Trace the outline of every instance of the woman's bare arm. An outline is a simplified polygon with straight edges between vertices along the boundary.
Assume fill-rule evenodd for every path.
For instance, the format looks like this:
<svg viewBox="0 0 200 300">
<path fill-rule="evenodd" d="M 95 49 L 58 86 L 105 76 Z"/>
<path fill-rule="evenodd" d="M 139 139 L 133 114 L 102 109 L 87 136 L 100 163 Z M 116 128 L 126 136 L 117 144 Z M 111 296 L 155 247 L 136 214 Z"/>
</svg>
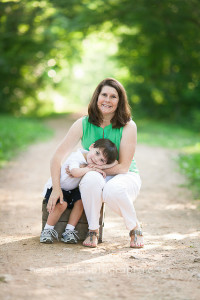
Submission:
<svg viewBox="0 0 200 300">
<path fill-rule="evenodd" d="M 111 175 L 122 174 L 128 172 L 132 160 L 135 152 L 137 140 L 137 128 L 136 124 L 132 121 L 130 121 L 124 128 L 120 145 L 119 154 L 119 163 L 113 167 L 105 170 L 106 174 L 107 175 Z"/>
<path fill-rule="evenodd" d="M 52 181 L 53 189 L 50 197 L 48 202 L 47 209 L 49 213 L 53 211 L 55 207 L 57 200 L 60 199 L 60 203 L 63 203 L 63 195 L 60 186 L 60 175 L 61 163 L 64 157 L 70 153 L 77 144 L 81 138 L 82 136 L 82 119 L 83 118 L 79 119 L 72 125 L 67 134 L 63 140 L 58 147 L 56 151 L 51 160 L 51 165 L 50 165 Z"/>
</svg>

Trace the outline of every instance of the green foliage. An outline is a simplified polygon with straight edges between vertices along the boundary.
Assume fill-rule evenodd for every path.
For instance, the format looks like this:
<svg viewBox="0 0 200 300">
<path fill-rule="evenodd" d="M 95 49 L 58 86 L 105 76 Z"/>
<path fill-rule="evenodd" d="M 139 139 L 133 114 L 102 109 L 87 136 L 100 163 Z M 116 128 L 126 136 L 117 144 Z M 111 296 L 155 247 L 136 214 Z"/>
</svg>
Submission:
<svg viewBox="0 0 200 300">
<path fill-rule="evenodd" d="M 12 116 L 6 115 L 1 115 L 0 120 L 0 167 L 2 166 L 21 150 L 24 150 L 27 146 L 35 141 L 40 140 L 44 140 L 52 135 L 52 131 L 46 127 L 45 127 L 43 123 L 37 119 L 16 118 Z"/>
<path fill-rule="evenodd" d="M 172 123 L 161 122 L 153 121 L 149 119 L 138 119 L 136 121 L 138 129 L 138 142 L 154 146 L 160 146 L 178 150 L 181 153 L 178 157 L 177 161 L 179 165 L 181 172 L 187 177 L 188 181 L 188 187 L 193 189 L 195 198 L 200 198 L 200 184 L 199 186 L 200 178 L 200 134 L 195 132 L 191 129 L 186 128 L 183 126 Z"/>
<path fill-rule="evenodd" d="M 195 197 L 200 198 L 200 184 L 199 186 L 200 180 L 200 143 L 199 145 L 199 149 L 198 153 L 185 154 L 181 154 L 179 157 L 178 161 L 181 169 L 184 174 L 185 174 L 189 181 L 189 182 L 188 186 L 193 188 L 191 189 L 193 189 L 195 193 Z"/>
<path fill-rule="evenodd" d="M 0 97 L 0 102 L 1 112 L 17 114 L 26 113 L 29 111 L 37 111 L 40 107 L 41 103 L 37 97 L 37 92 L 44 89 L 48 84 L 55 88 L 60 80 L 56 72 L 60 69 L 67 57 L 70 57 L 68 65 L 75 59 L 80 52 L 80 47 L 77 41 L 80 40 L 80 36 L 73 39 L 67 31 L 67 27 L 68 21 L 67 17 L 63 18 L 56 10 L 49 1 L 22 0 L 20 1 L 4 1 L 0 3 Z"/>
<path fill-rule="evenodd" d="M 150 119 L 136 119 L 136 122 L 138 130 L 138 143 L 145 143 L 149 145 L 156 146 L 160 146 L 169 148 L 174 149 L 182 149 L 196 144 L 199 139 L 200 141 L 200 134 L 195 132 L 191 129 L 185 127 L 171 122 L 172 123 L 161 121 L 153 121 Z"/>
<path fill-rule="evenodd" d="M 87 34 L 93 31 L 108 32 L 112 32 L 118 40 L 118 52 L 115 57 L 119 67 L 127 70 L 120 79 L 124 84 L 128 92 L 129 98 L 132 106 L 137 106 L 144 114 L 159 118 L 163 118 L 173 120 L 181 120 L 185 119 L 198 128 L 199 122 L 200 100 L 199 96 L 200 90 L 200 33 L 199 29 L 200 21 L 200 2 L 197 0 L 170 0 L 166 1 L 146 0 L 139 0 L 103 1 L 97 0 L 92 2 L 88 0 L 82 1 L 70 1 L 72 8 L 70 24 L 74 30 L 80 30 Z M 67 0 L 60 1 L 52 0 L 51 2 L 58 8 L 62 9 L 63 15 L 67 14 L 65 7 Z"/>
<path fill-rule="evenodd" d="M 185 120 L 198 129 L 200 117 L 200 33 L 199 29 L 200 21 L 200 2 L 196 0 L 170 0 L 166 1 L 146 0 L 93 0 L 46 0 L 40 1 L 36 0 L 2 1 L 0 5 L 0 104 L 1 112 L 22 113 L 41 111 L 41 105 L 45 106 L 49 98 L 48 92 L 45 97 L 42 92 L 56 90 L 68 98 L 67 102 L 78 101 L 78 84 L 87 87 L 80 95 L 81 103 L 83 98 L 88 98 L 89 94 L 86 89 L 91 90 L 91 86 L 95 87 L 99 80 L 106 76 L 116 76 L 126 87 L 132 108 L 142 111 L 144 115 L 160 119 L 177 120 Z M 75 64 L 85 68 L 87 74 L 80 78 L 73 76 Z M 105 45 L 100 52 L 97 46 L 97 38 Z M 87 47 L 87 42 L 90 36 L 97 36 L 93 40 L 93 44 Z M 111 43 L 117 51 L 109 51 Z M 112 57 L 111 64 L 107 58 Z M 86 63 L 90 64 L 87 71 Z M 118 67 L 113 62 L 114 57 Z M 71 99 L 74 93 L 76 98 Z"/>
<path fill-rule="evenodd" d="M 38 6 L 34 7 L 34 2 L 20 1 L 16 2 L 11 1 L 0 3 L 0 9 L 1 13 L 0 17 L 1 25 L 0 34 L 1 38 L 0 55 L 1 58 L 0 63 L 0 103 L 2 112 L 17 112 L 23 104 L 25 96 L 29 94 L 29 98 L 33 97 L 39 82 L 42 84 L 43 76 L 32 76 L 32 73 L 36 72 L 36 66 L 39 62 L 39 58 L 44 55 L 41 49 L 41 38 L 37 39 L 36 33 L 39 20 L 38 19 L 38 15 L 42 9 Z"/>
<path fill-rule="evenodd" d="M 173 120 L 180 120 L 184 118 L 190 119 L 195 116 L 194 111 L 200 110 L 200 100 L 199 96 L 200 88 L 199 80 L 200 56 L 200 34 L 199 30 L 200 10 L 200 2 L 195 0 L 191 1 L 184 0 L 158 1 L 133 1 L 131 6 L 131 1 L 123 1 L 123 11 L 122 15 L 123 23 L 130 30 L 120 35 L 121 41 L 118 56 L 119 60 L 124 64 L 128 66 L 130 76 L 127 78 L 126 85 L 130 96 L 132 95 L 132 103 L 139 106 L 141 110 L 152 116 L 159 118 L 163 117 Z M 120 15 L 118 16 L 121 22 Z"/>
</svg>

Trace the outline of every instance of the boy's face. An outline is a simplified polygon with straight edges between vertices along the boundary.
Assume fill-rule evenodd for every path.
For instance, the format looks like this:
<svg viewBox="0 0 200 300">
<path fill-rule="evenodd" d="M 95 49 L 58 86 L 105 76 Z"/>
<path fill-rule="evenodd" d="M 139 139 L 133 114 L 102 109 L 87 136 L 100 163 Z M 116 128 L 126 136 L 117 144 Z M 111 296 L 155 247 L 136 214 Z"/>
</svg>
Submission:
<svg viewBox="0 0 200 300">
<path fill-rule="evenodd" d="M 98 148 L 94 148 L 93 144 L 89 147 L 89 151 L 87 155 L 87 160 L 88 164 L 92 164 L 91 163 L 98 165 L 105 165 L 107 162 L 107 160 L 103 154 L 102 150 Z"/>
</svg>

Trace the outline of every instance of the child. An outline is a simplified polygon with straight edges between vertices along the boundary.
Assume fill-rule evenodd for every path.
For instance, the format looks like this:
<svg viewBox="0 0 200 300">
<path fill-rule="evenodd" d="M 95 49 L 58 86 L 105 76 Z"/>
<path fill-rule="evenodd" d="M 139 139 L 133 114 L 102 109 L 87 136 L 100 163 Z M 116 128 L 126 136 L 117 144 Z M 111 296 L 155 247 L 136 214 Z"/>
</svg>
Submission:
<svg viewBox="0 0 200 300">
<path fill-rule="evenodd" d="M 61 239 L 64 243 L 77 243 L 77 231 L 74 230 L 83 212 L 83 207 L 80 193 L 78 187 L 82 177 L 89 171 L 96 171 L 102 174 L 105 179 L 106 175 L 103 169 L 110 168 L 117 164 L 117 160 L 118 153 L 116 145 L 108 139 L 99 139 L 89 147 L 89 151 L 82 149 L 80 149 L 70 155 L 64 163 L 61 168 L 60 185 L 63 192 L 63 205 L 58 201 L 54 210 L 54 211 L 49 214 L 46 225 L 41 233 L 40 240 L 41 243 L 53 243 L 53 238 L 58 239 L 58 235 L 54 228 L 60 217 L 67 207 L 72 209 L 69 220 Z M 44 188 L 44 196 L 47 203 L 52 191 L 52 180 L 50 177 Z M 68 173 L 66 173 L 66 168 L 68 169 Z"/>
</svg>

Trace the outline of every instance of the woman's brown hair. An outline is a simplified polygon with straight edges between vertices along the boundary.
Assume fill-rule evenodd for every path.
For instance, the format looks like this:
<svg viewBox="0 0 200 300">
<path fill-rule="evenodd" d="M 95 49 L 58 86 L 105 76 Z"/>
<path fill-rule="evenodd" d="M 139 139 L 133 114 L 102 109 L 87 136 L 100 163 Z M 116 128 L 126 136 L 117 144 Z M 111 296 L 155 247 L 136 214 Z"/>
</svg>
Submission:
<svg viewBox="0 0 200 300">
<path fill-rule="evenodd" d="M 119 98 L 119 100 L 117 108 L 114 116 L 111 120 L 112 126 L 114 128 L 119 128 L 125 126 L 127 123 L 131 118 L 131 110 L 128 101 L 125 89 L 124 88 L 121 83 L 120 83 L 115 79 L 111 78 L 107 78 L 102 81 L 99 84 L 95 90 L 88 107 L 89 122 L 97 126 L 100 126 L 103 120 L 103 116 L 99 109 L 97 105 L 98 98 L 101 91 L 104 86 L 109 86 L 115 88 L 118 94 Z"/>
</svg>

